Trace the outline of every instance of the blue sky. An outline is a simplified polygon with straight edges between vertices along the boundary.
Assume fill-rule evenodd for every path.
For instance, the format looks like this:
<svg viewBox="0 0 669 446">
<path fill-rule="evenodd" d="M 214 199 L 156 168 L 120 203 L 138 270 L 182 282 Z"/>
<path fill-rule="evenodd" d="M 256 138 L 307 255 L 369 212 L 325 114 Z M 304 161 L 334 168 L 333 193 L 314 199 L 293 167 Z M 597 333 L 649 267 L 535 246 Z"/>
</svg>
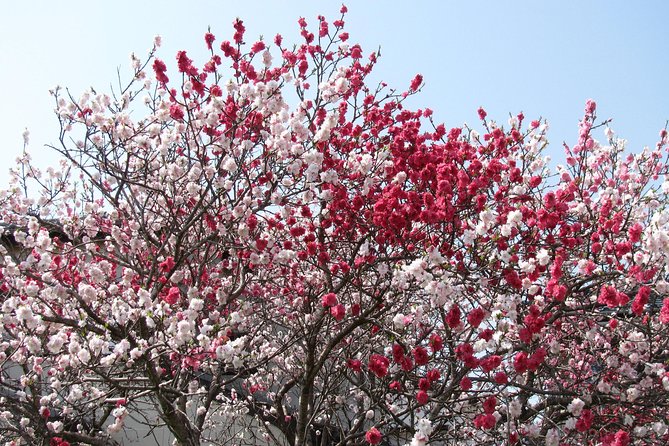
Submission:
<svg viewBox="0 0 669 446">
<path fill-rule="evenodd" d="M 418 2 L 357 0 L 348 2 L 347 30 L 367 53 L 380 47 L 382 56 L 376 70 L 376 79 L 388 82 L 392 87 L 405 88 L 416 73 L 423 74 L 426 84 L 421 94 L 411 101 L 414 107 L 431 107 L 437 119 L 450 127 L 476 123 L 476 109 L 483 105 L 491 118 L 506 122 L 509 113 L 523 112 L 528 119 L 547 118 L 550 123 L 551 156 L 561 158 L 561 142 L 574 143 L 585 99 L 596 99 L 600 118 L 613 118 L 613 130 L 628 141 L 630 151 L 656 143 L 658 132 L 669 118 L 669 93 L 666 82 L 669 71 L 669 2 L 661 1 L 431 1 Z M 231 37 L 231 23 L 237 16 L 245 20 L 249 44 L 262 34 L 268 42 L 279 31 L 286 41 L 297 41 L 297 20 L 301 15 L 314 24 L 319 13 L 334 21 L 342 3 L 319 1 L 173 1 L 147 2 L 81 0 L 6 2 L 0 17 L 0 187 L 7 186 L 7 169 L 22 150 L 22 131 L 27 126 L 31 133 L 30 151 L 43 167 L 56 162 L 43 145 L 57 142 L 58 128 L 48 90 L 57 84 L 69 88 L 75 97 L 91 85 L 98 91 L 108 91 L 120 68 L 121 75 L 128 74 L 129 53 L 146 54 L 156 33 L 164 38 L 159 57 L 172 62 L 177 50 L 184 49 L 196 58 L 199 53 L 204 58 L 203 35 L 209 25 L 220 41 Z"/>
</svg>

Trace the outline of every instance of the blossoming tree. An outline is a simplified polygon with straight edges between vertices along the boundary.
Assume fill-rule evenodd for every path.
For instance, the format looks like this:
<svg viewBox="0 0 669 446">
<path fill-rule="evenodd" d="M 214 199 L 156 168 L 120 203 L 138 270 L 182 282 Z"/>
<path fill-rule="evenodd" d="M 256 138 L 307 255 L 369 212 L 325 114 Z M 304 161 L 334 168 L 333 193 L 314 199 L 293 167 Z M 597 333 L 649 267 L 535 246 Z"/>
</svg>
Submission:
<svg viewBox="0 0 669 446">
<path fill-rule="evenodd" d="M 62 132 L 56 149 L 65 158 L 60 168 L 39 172 L 26 155 L 15 170 L 12 187 L 0 196 L 2 214 L 0 436 L 7 444 L 124 444 L 131 436 L 148 445 L 162 429 L 179 445 L 222 444 L 341 445 L 368 444 L 661 444 L 669 441 L 669 322 L 668 275 L 669 229 L 666 130 L 655 147 L 630 156 L 605 122 L 597 124 L 595 102 L 588 101 L 575 145 L 566 147 L 566 166 L 552 171 L 545 158 L 546 123 L 513 116 L 505 128 L 489 119 L 481 108 L 479 130 L 436 125 L 429 109 L 409 111 L 403 103 L 423 85 L 419 74 L 404 92 L 366 81 L 379 56 L 349 42 L 342 17 L 331 23 L 321 16 L 313 33 L 303 18 L 299 22 L 303 43 L 288 48 L 281 39 L 244 44 L 244 23 L 235 20 L 233 40 L 218 44 L 213 34 L 204 35 L 211 58 L 200 68 L 181 50 L 175 73 L 152 51 L 145 62 L 133 57 L 133 78 L 124 89 L 108 94 L 89 91 L 77 100 L 62 90 L 53 91 Z M 596 129 L 604 130 L 605 144 L 594 140 Z"/>
</svg>

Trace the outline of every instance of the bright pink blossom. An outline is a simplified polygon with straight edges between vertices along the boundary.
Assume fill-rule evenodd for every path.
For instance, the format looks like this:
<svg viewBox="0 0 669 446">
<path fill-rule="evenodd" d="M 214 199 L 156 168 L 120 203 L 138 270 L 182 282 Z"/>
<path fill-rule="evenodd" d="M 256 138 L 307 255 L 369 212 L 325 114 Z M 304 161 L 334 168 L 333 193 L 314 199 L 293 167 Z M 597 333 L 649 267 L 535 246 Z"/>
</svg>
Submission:
<svg viewBox="0 0 669 446">
<path fill-rule="evenodd" d="M 663 302 L 663 305 L 660 312 L 660 321 L 666 324 L 669 324 L 669 298 L 665 298 Z"/>
<path fill-rule="evenodd" d="M 379 444 L 383 438 L 381 433 L 380 432 L 376 427 L 372 427 L 366 432 L 365 437 L 366 440 L 369 444 L 374 445 Z"/>
<path fill-rule="evenodd" d="M 411 82 L 410 89 L 412 91 L 416 91 L 421 85 L 423 81 L 423 77 L 421 74 L 417 74 Z"/>
<path fill-rule="evenodd" d="M 332 307 L 336 305 L 337 303 L 337 297 L 335 293 L 328 293 L 324 295 L 323 295 L 321 299 L 321 303 L 323 307 Z"/>
<path fill-rule="evenodd" d="M 207 47 L 210 50 L 212 50 L 212 46 L 214 41 L 215 41 L 215 37 L 212 33 L 208 32 L 207 32 L 204 37 Z"/>
<path fill-rule="evenodd" d="M 251 50 L 252 52 L 257 53 L 265 49 L 265 45 L 263 41 L 262 40 L 258 40 L 260 41 L 255 42 L 252 47 Z"/>
<path fill-rule="evenodd" d="M 174 286 L 175 287 L 171 287 L 163 298 L 164 301 L 169 304 L 172 305 L 176 304 L 180 297 L 181 293 L 178 287 Z"/>
<path fill-rule="evenodd" d="M 335 319 L 338 322 L 344 319 L 346 312 L 345 306 L 342 304 L 337 304 L 337 305 L 330 307 L 330 313 Z"/>
<path fill-rule="evenodd" d="M 184 117 L 184 112 L 182 107 L 177 104 L 172 104 L 170 107 L 169 111 L 170 115 L 174 120 L 179 121 L 183 119 Z"/>
</svg>

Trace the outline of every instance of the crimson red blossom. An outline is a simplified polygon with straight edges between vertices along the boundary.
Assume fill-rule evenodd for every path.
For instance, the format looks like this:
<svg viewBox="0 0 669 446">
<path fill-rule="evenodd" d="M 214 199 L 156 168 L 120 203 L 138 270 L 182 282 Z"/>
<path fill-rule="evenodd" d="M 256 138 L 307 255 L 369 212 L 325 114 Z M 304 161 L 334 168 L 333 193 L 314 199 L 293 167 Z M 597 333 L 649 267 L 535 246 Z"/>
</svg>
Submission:
<svg viewBox="0 0 669 446">
<path fill-rule="evenodd" d="M 467 320 L 472 327 L 478 327 L 484 319 L 485 317 L 485 313 L 483 309 L 481 308 L 475 308 L 466 316 Z"/>
<path fill-rule="evenodd" d="M 381 355 L 375 354 L 370 357 L 368 366 L 369 370 L 373 373 L 378 377 L 381 378 L 386 376 L 388 372 L 389 360 L 385 357 Z"/>
<path fill-rule="evenodd" d="M 166 74 L 167 68 L 164 62 L 159 59 L 155 59 L 153 64 L 153 68 L 156 76 L 156 79 L 160 82 L 164 84 L 168 83 L 169 79 Z"/>
</svg>

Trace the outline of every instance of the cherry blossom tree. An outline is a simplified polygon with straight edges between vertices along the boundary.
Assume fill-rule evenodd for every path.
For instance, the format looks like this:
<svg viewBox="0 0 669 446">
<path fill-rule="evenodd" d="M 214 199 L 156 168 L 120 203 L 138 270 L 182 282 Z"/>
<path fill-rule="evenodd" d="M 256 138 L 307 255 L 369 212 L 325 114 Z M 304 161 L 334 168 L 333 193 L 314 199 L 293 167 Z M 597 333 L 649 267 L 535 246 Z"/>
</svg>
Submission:
<svg viewBox="0 0 669 446">
<path fill-rule="evenodd" d="M 203 38 L 211 56 L 200 68 L 181 50 L 174 70 L 158 57 L 159 39 L 146 60 L 132 56 L 132 79 L 124 87 L 106 94 L 90 90 L 77 99 L 62 89 L 53 90 L 61 132 L 56 150 L 64 157 L 61 166 L 40 172 L 25 153 L 14 170 L 12 186 L 0 195 L 2 218 L 0 436 L 6 444 L 99 445 L 160 442 L 166 432 L 179 445 L 275 444 L 279 445 L 450 444 L 601 445 L 663 444 L 669 441 L 669 318 L 668 279 L 669 225 L 666 130 L 655 147 L 631 155 L 607 124 L 597 120 L 595 103 L 588 100 L 575 145 L 565 145 L 566 165 L 552 168 L 545 154 L 548 124 L 513 115 L 506 126 L 489 119 L 481 108 L 479 126 L 449 129 L 433 121 L 431 109 L 409 110 L 405 99 L 419 92 L 424 79 L 419 75 L 399 91 L 367 80 L 379 57 L 348 41 L 344 6 L 336 22 L 320 17 L 313 30 L 300 18 L 301 45 L 287 47 L 280 38 L 246 44 L 243 21 L 235 20 L 233 39 L 219 43 L 209 31 Z"/>
</svg>

